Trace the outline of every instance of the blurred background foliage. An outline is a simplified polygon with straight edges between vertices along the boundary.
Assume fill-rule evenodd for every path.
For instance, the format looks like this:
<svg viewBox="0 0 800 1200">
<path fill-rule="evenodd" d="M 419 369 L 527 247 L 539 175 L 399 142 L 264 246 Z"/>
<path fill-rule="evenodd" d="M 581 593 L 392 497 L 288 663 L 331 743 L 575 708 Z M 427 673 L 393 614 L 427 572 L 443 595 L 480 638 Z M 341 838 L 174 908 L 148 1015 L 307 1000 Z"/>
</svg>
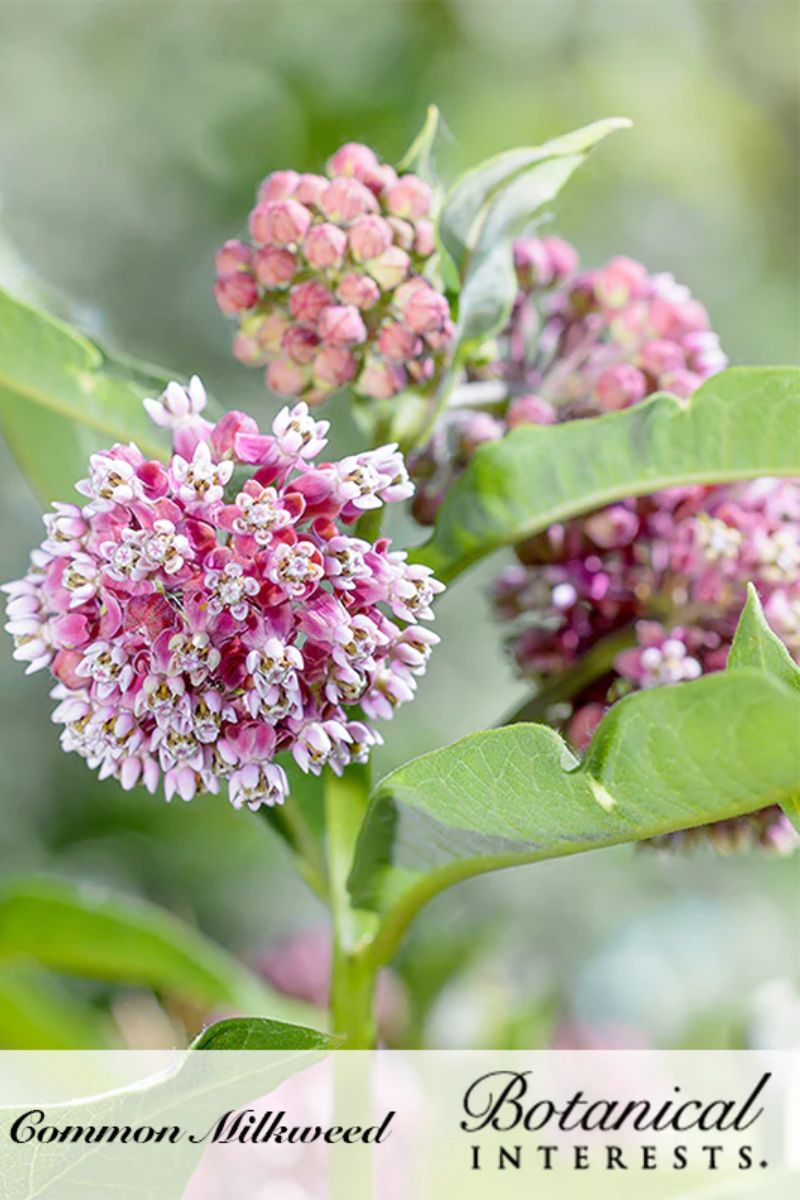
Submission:
<svg viewBox="0 0 800 1200">
<path fill-rule="evenodd" d="M 212 255 L 220 241 L 242 230 L 257 180 L 278 166 L 314 170 L 345 139 L 369 141 L 388 161 L 397 160 L 435 101 L 448 124 L 447 160 L 455 170 L 517 143 L 533 143 L 605 115 L 629 115 L 636 127 L 603 147 L 566 189 L 552 227 L 577 243 L 588 266 L 622 251 L 675 274 L 706 302 L 733 363 L 795 361 L 798 348 L 798 54 L 800 10 L 792 0 L 420 0 L 294 0 L 290 2 L 7 1 L 0 4 L 0 281 L 37 297 L 110 345 L 183 373 L 198 372 L 225 405 L 271 412 L 259 375 L 236 365 L 228 354 L 229 331 L 211 301 Z M 441 1045 L 740 1045 L 798 1037 L 798 864 L 759 858 L 670 860 L 624 848 L 483 878 L 439 899 L 421 922 L 389 996 L 395 1037 Z M 37 870 L 98 882 L 163 904 L 253 962 L 274 942 L 318 928 L 323 913 L 296 878 L 266 826 L 210 797 L 186 806 L 96 783 L 79 759 L 62 755 L 47 713 L 45 678 L 26 680 L 5 652 L 0 657 L 2 818 L 0 828 L 2 874 Z M 377 771 L 496 721 L 523 698 L 486 611 L 486 570 L 473 572 L 442 600 L 437 628 L 444 638 L 418 696 L 388 730 Z M 69 985 L 112 1014 L 111 1035 L 138 1046 L 180 1038 L 173 1020 L 148 994 Z M 37 504 L 3 448 L 1 576 L 16 578 L 39 534 Z M 0 998 L 0 1044 L 19 1044 L 18 1007 Z M 356 446 L 357 436 L 341 404 L 335 410 L 335 449 Z"/>
</svg>

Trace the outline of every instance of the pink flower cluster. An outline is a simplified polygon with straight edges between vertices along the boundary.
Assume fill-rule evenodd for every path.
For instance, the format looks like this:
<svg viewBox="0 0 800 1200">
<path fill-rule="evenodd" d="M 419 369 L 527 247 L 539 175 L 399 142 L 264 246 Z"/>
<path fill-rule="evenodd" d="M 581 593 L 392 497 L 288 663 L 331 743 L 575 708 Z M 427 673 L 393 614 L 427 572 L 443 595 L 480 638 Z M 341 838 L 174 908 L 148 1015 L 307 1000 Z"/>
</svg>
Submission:
<svg viewBox="0 0 800 1200">
<path fill-rule="evenodd" d="M 237 358 L 249 366 L 266 366 L 266 383 L 272 391 L 318 404 L 347 383 L 367 398 L 387 399 L 434 378 L 448 352 L 453 333 L 447 300 L 423 274 L 434 252 L 431 187 L 411 173 L 399 177 L 392 167 L 380 163 L 372 150 L 361 144 L 346 144 L 330 158 L 325 176 L 285 170 L 271 173 L 261 184 L 249 221 L 250 243 L 230 239 L 217 254 L 215 296 L 221 311 L 239 320 L 233 348 Z"/>
<path fill-rule="evenodd" d="M 429 442 L 409 465 L 418 485 L 413 511 L 420 523 L 430 524 L 447 489 L 480 444 L 501 438 L 508 429 L 525 424 L 548 424 L 623 409 L 660 390 L 687 398 L 704 379 L 727 365 L 716 334 L 711 331 L 706 309 L 668 273 L 650 275 L 642 264 L 620 256 L 598 269 L 579 274 L 577 251 L 561 238 L 521 239 L 514 244 L 514 259 L 520 288 L 508 327 L 500 340 L 500 358 L 473 374 L 478 380 L 502 383 L 503 403 L 490 412 L 469 408 L 452 408 Z"/>
<path fill-rule="evenodd" d="M 542 717 L 563 728 L 577 749 L 585 748 L 609 704 L 631 690 L 684 681 L 724 667 L 749 580 L 757 585 L 770 625 L 800 661 L 800 480 L 765 479 L 723 486 L 676 489 L 621 502 L 551 529 L 515 548 L 518 561 L 496 578 L 491 592 L 497 616 L 509 625 L 508 643 L 520 672 L 535 679 L 545 697 L 553 684 L 554 703 L 543 706 Z M 462 408 L 451 411 L 411 467 L 419 482 L 413 510 L 421 521 L 431 521 L 446 489 L 480 444 L 503 437 L 511 427 L 589 417 L 634 404 L 658 389 L 686 396 L 726 362 L 704 308 L 669 275 L 649 275 L 642 265 L 621 257 L 594 271 L 578 275 L 576 251 L 557 237 L 517 242 L 514 255 L 521 289 L 501 345 L 504 357 L 482 374 L 500 386 L 501 400 L 488 411 Z M 754 842 L 781 850 L 793 848 L 797 840 L 781 810 L 772 807 L 754 819 L 710 828 L 717 845 L 725 849 Z M 559 680 L 580 661 L 594 668 L 565 703 Z"/>
<path fill-rule="evenodd" d="M 144 402 L 155 422 L 172 430 L 174 452 L 167 464 L 147 459 L 133 443 L 91 455 L 88 477 L 76 485 L 86 502 L 57 504 L 45 518 L 46 536 L 23 579 L 8 585 L 8 629 L 28 673 L 48 667 L 56 681 L 54 721 L 63 726 L 62 746 L 81 755 L 104 777 L 114 776 L 126 789 L 140 783 L 154 792 L 162 775 L 167 799 L 217 791 L 223 779 L 234 807 L 280 804 L 287 795 L 287 776 L 274 756 L 289 750 L 302 771 L 319 773 L 326 764 L 339 773 L 349 762 L 364 761 L 380 737 L 370 723 L 411 699 L 437 636 L 417 623 L 432 619 L 431 602 L 443 586 L 382 537 L 371 544 L 352 531 L 353 522 L 370 510 L 407 499 L 413 491 L 401 456 L 393 444 L 335 462 L 314 462 L 325 446 L 328 423 L 315 420 L 303 402 L 279 412 L 268 435 L 246 414 L 230 411 L 214 426 L 202 416 L 206 394 L 196 377 L 186 389 L 173 382 L 159 399 Z"/>
</svg>

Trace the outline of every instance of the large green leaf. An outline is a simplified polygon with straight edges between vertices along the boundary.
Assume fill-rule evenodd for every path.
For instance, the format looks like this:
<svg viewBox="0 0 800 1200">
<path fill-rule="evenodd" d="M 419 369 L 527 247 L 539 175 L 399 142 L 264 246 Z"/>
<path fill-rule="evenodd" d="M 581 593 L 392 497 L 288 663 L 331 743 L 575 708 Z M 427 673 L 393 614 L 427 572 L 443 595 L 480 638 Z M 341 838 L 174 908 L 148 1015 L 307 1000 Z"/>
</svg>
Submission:
<svg viewBox="0 0 800 1200">
<path fill-rule="evenodd" d="M 416 560 L 429 564 L 445 582 L 495 549 L 534 535 L 551 525 L 626 497 L 647 494 L 668 487 L 800 474 L 800 367 L 731 368 L 707 380 L 687 402 L 663 393 L 622 412 L 551 426 L 530 426 L 516 429 L 501 440 L 480 447 L 468 467 L 446 495 L 431 539 L 414 553 Z"/>
<path fill-rule="evenodd" d="M 580 160 L 600 141 L 613 131 L 630 126 L 630 122 L 620 117 L 597 122 L 535 147 L 520 147 L 506 151 L 479 164 L 465 173 L 453 186 L 447 196 L 438 223 L 438 236 L 441 247 L 446 254 L 452 272 L 459 281 L 465 280 L 470 269 L 473 252 L 478 242 L 483 224 L 492 205 L 504 189 L 548 160 L 563 158 Z"/>
<path fill-rule="evenodd" d="M 306 1027 L 263 1018 L 231 1018 L 216 1023 L 204 1029 L 191 1045 L 192 1050 L 323 1050 L 334 1049 L 341 1043 L 339 1039 Z"/>
<path fill-rule="evenodd" d="M 689 682 L 637 693 L 611 707 L 580 764 L 556 732 L 540 725 L 516 725 L 477 734 L 406 764 L 388 776 L 375 792 L 359 841 L 350 886 L 355 903 L 386 910 L 375 946 L 376 957 L 390 954 L 419 907 L 445 887 L 487 871 L 647 838 L 748 813 L 794 796 L 800 787 L 800 694 L 764 672 L 743 668 Z"/>
<path fill-rule="evenodd" d="M 101 889 L 52 880 L 26 879 L 8 881 L 0 890 L 0 963 L 30 960 L 63 973 L 150 987 L 157 991 L 184 997 L 201 1005 L 227 1007 L 305 1022 L 317 1015 L 313 1008 L 279 995 L 202 934 L 156 906 L 110 894 Z"/>
<path fill-rule="evenodd" d="M 764 614 L 755 587 L 750 583 L 747 590 L 747 600 L 740 618 L 728 659 L 728 670 L 756 667 L 780 680 L 788 687 L 800 691 L 800 669 L 782 642 L 770 628 Z M 796 829 L 800 832 L 800 789 L 793 795 L 781 800 L 781 806 Z M 800 726 L 795 733 L 796 740 L 800 740 Z"/>
<path fill-rule="evenodd" d="M 0 290 L 0 423 L 13 453 L 43 501 L 71 499 L 75 480 L 85 477 L 88 454 L 116 442 L 135 441 L 144 453 L 163 458 L 169 446 L 149 420 L 141 404 L 142 397 L 159 393 L 167 377 L 156 370 L 123 358 L 112 358 L 87 338 L 65 324 Z"/>
</svg>

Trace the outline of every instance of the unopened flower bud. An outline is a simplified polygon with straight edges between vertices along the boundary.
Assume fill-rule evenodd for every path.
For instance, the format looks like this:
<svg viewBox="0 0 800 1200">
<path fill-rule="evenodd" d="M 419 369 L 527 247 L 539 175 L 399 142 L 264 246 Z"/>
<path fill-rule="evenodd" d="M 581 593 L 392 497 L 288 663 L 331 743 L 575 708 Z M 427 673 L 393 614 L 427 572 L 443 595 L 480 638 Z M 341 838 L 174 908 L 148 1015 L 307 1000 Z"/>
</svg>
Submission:
<svg viewBox="0 0 800 1200">
<path fill-rule="evenodd" d="M 622 363 L 604 370 L 595 384 L 595 396 L 600 407 L 605 411 L 613 411 L 625 408 L 641 400 L 647 392 L 646 378 L 637 368 L 627 363 Z"/>
<path fill-rule="evenodd" d="M 255 305 L 258 300 L 258 292 L 255 280 L 247 271 L 236 271 L 219 277 L 214 286 L 214 296 L 218 306 L 222 312 L 228 315 L 233 315 L 246 311 Z"/>
<path fill-rule="evenodd" d="M 250 335 L 244 333 L 240 330 L 234 336 L 232 344 L 232 351 L 236 360 L 247 366 L 258 366 L 264 363 L 266 356 L 264 350 L 255 338 Z"/>
<path fill-rule="evenodd" d="M 415 231 L 414 252 L 421 257 L 428 257 L 434 252 L 435 246 L 435 227 L 432 221 L 425 219 L 421 219 L 416 224 Z"/>
<path fill-rule="evenodd" d="M 388 359 L 398 362 L 403 362 L 418 355 L 422 349 L 422 338 L 408 327 L 399 322 L 390 322 L 382 327 L 379 339 L 379 350 Z"/>
<path fill-rule="evenodd" d="M 388 222 L 392 231 L 393 244 L 398 246 L 405 251 L 410 252 L 413 250 L 415 241 L 415 227 L 408 221 L 400 217 L 392 216 L 388 218 Z"/>
<path fill-rule="evenodd" d="M 357 389 L 361 394 L 376 399 L 389 399 L 398 394 L 405 384 L 405 376 L 402 368 L 389 363 L 373 360 L 368 361 L 358 380 Z"/>
<path fill-rule="evenodd" d="M 257 280 L 263 286 L 267 288 L 282 288 L 288 286 L 294 277 L 297 267 L 297 261 L 295 257 L 289 250 L 273 246 L 265 246 L 256 251 L 254 259 L 254 268 Z"/>
<path fill-rule="evenodd" d="M 289 305 L 292 316 L 298 321 L 315 326 L 323 310 L 333 302 L 333 297 L 331 291 L 316 280 L 310 280 L 296 286 L 291 290 Z"/>
<path fill-rule="evenodd" d="M 702 382 L 702 377 L 692 371 L 680 369 L 665 374 L 659 381 L 660 388 L 677 396 L 686 399 L 690 397 Z"/>
<path fill-rule="evenodd" d="M 383 291 L 391 291 L 399 285 L 407 276 L 410 266 L 410 260 L 408 254 L 398 247 L 392 246 L 387 250 L 366 264 L 369 273 Z"/>
<path fill-rule="evenodd" d="M 377 206 L 373 193 L 356 179 L 340 176 L 329 184 L 321 196 L 320 205 L 326 216 L 333 221 L 352 221 L 359 217 L 375 210 Z"/>
<path fill-rule="evenodd" d="M 430 207 L 431 197 L 431 187 L 418 177 L 411 175 L 404 175 L 387 191 L 386 202 L 389 212 L 396 216 L 412 218 L 419 218 L 427 215 Z"/>
<path fill-rule="evenodd" d="M 507 424 L 512 428 L 527 424 L 546 425 L 555 423 L 557 416 L 554 406 L 547 401 L 538 396 L 532 394 L 515 397 L 509 406 L 506 416 Z"/>
<path fill-rule="evenodd" d="M 237 239 L 228 239 L 215 255 L 214 262 L 216 273 L 221 276 L 226 275 L 250 266 L 253 256 L 251 248 Z"/>
<path fill-rule="evenodd" d="M 307 372 L 298 364 L 287 358 L 285 359 L 278 359 L 269 364 L 266 374 L 266 381 L 269 388 L 273 391 L 283 395 L 297 395 L 304 389 L 307 379 Z"/>
<path fill-rule="evenodd" d="M 344 304 L 353 305 L 363 311 L 373 307 L 380 298 L 380 290 L 376 282 L 367 276 L 354 272 L 344 275 L 337 288 L 336 295 Z"/>
<path fill-rule="evenodd" d="M 358 143 L 346 143 L 335 152 L 328 161 L 327 170 L 331 176 L 353 176 L 359 179 L 363 172 L 371 170 L 379 164 L 374 152 L 368 146 Z"/>
<path fill-rule="evenodd" d="M 426 283 L 424 286 L 415 289 L 402 308 L 402 314 L 405 321 L 416 333 L 430 333 L 441 328 L 449 315 L 449 308 L 446 298 Z"/>
<path fill-rule="evenodd" d="M 311 223 L 311 214 L 305 206 L 293 199 L 288 199 L 259 203 L 253 210 L 250 217 L 250 231 L 254 241 L 263 244 L 268 243 L 279 246 L 288 246 L 302 241 Z"/>
<path fill-rule="evenodd" d="M 347 234 L 337 226 L 327 222 L 312 226 L 307 235 L 303 244 L 303 253 L 309 265 L 319 270 L 324 270 L 339 267 L 342 263 L 347 246 Z"/>
<path fill-rule="evenodd" d="M 337 345 L 351 345 L 360 343 L 366 340 L 367 331 L 359 311 L 355 306 L 337 305 L 325 308 L 320 315 L 318 327 L 321 339 L 328 344 Z"/>
<path fill-rule="evenodd" d="M 360 218 L 354 222 L 347 235 L 351 254 L 356 261 L 361 262 L 376 258 L 387 250 L 392 244 L 392 228 L 384 218 L 374 215 Z"/>
<path fill-rule="evenodd" d="M 281 340 L 281 348 L 293 362 L 302 365 L 311 362 L 319 347 L 319 339 L 312 329 L 301 326 L 288 327 Z"/>
<path fill-rule="evenodd" d="M 683 368 L 685 364 L 685 358 L 684 353 L 680 345 L 674 341 L 666 339 L 654 339 L 643 346 L 639 354 L 639 366 L 646 372 L 656 378 L 667 372 Z"/>
<path fill-rule="evenodd" d="M 356 364 L 354 356 L 346 347 L 329 345 L 323 347 L 316 356 L 313 365 L 313 379 L 316 384 L 327 390 L 340 387 L 349 382 L 354 378 L 356 370 Z"/>
<path fill-rule="evenodd" d="M 300 177 L 297 172 L 290 170 L 282 170 L 274 172 L 265 178 L 259 187 L 258 194 L 258 201 L 266 203 L 290 198 L 294 193 Z"/>
<path fill-rule="evenodd" d="M 295 189 L 293 198 L 305 205 L 317 208 L 320 207 L 321 198 L 323 193 L 329 185 L 329 180 L 323 176 L 304 172 L 300 177 Z"/>
</svg>

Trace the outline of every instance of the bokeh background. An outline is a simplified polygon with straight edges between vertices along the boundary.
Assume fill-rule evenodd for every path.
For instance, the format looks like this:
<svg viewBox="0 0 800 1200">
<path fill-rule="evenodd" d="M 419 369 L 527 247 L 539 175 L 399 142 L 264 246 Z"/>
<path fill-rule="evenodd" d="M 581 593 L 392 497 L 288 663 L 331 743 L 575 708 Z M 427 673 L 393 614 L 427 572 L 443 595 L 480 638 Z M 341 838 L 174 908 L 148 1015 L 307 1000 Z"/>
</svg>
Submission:
<svg viewBox="0 0 800 1200">
<path fill-rule="evenodd" d="M 567 188 L 553 216 L 553 228 L 576 242 L 588 266 L 622 251 L 675 274 L 706 302 L 732 362 L 795 362 L 798 350 L 798 65 L 800 10 L 793 0 L 423 0 L 288 0 L 284 2 L 5 1 L 0 8 L 0 280 L 13 289 L 35 295 L 111 345 L 182 373 L 199 372 L 222 402 L 266 414 L 271 408 L 259 378 L 229 358 L 229 330 L 211 300 L 212 255 L 220 241 L 241 231 L 259 178 L 281 165 L 315 171 L 343 140 L 367 140 L 390 161 L 399 158 L 433 100 L 442 108 L 449 131 L 447 161 L 454 170 L 514 144 L 535 142 L 606 115 L 629 115 L 636 127 L 601 148 Z M 445 1046 L 627 1045 L 702 1046 L 778 1043 L 798 1034 L 798 863 L 757 857 L 668 859 L 623 848 L 487 877 L 451 892 L 429 908 L 398 967 L 406 1022 L 399 1039 Z M 97 784 L 78 759 L 60 754 L 41 676 L 28 680 L 6 652 L 0 655 L 0 872 L 52 872 L 158 901 L 250 960 L 279 940 L 319 928 L 323 913 L 294 877 L 282 849 L 263 824 L 211 797 L 185 805 Z M 494 565 L 465 577 L 443 600 L 437 628 L 444 638 L 418 696 L 389 729 L 378 770 L 494 722 L 523 698 L 488 614 L 483 588 Z M 37 503 L 2 447 L 0 576 L 19 576 L 39 532 Z M 115 1014 L 118 1036 L 130 1044 L 163 1044 L 177 1034 L 155 999 L 96 988 L 90 994 Z M 336 411 L 336 448 L 355 446 L 357 437 L 341 405 Z M 0 1006 L 0 1045 L 15 1044 L 15 1036 Z"/>
</svg>

